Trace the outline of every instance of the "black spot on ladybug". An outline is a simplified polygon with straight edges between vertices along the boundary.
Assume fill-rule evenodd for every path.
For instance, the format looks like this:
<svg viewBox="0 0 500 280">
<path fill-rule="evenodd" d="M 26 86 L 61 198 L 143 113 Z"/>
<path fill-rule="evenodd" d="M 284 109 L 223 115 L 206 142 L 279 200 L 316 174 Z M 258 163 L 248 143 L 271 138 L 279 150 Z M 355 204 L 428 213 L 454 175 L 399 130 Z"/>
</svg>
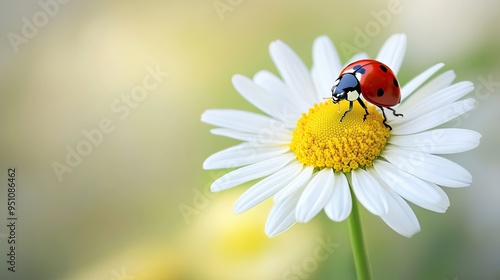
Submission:
<svg viewBox="0 0 500 280">
<path fill-rule="evenodd" d="M 394 78 L 393 81 L 393 83 L 395 87 L 399 87 L 399 86 L 398 82 L 396 78 Z"/>
<path fill-rule="evenodd" d="M 378 66 L 380 67 L 380 68 L 383 72 L 387 72 L 389 70 L 383 65 Z"/>
<path fill-rule="evenodd" d="M 380 97 L 384 95 L 384 92 L 382 88 L 379 88 L 377 91 L 377 96 Z"/>
<path fill-rule="evenodd" d="M 365 73 L 365 69 L 360 66 L 362 65 L 355 65 L 353 68 L 353 70 L 356 72 L 360 72 L 358 73 L 363 74 Z"/>
</svg>

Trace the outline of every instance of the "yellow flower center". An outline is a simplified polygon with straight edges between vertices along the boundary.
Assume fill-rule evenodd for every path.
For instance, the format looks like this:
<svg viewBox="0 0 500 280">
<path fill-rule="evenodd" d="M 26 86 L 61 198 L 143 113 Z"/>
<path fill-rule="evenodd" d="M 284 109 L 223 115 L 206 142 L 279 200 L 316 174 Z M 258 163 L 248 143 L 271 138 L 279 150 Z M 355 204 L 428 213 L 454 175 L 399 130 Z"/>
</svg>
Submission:
<svg viewBox="0 0 500 280">
<path fill-rule="evenodd" d="M 342 122 L 340 122 L 341 115 L 348 109 L 349 102 L 340 102 L 340 113 L 337 106 L 330 101 L 317 104 L 299 119 L 291 141 L 290 148 L 296 155 L 299 161 L 306 165 L 318 168 L 330 167 L 336 171 L 349 172 L 353 169 L 361 167 L 371 166 L 385 146 L 391 131 L 383 123 L 383 117 L 374 106 L 367 104 L 369 114 L 363 122 L 364 110 L 358 103 L 354 104 L 353 110 L 345 116 Z"/>
</svg>

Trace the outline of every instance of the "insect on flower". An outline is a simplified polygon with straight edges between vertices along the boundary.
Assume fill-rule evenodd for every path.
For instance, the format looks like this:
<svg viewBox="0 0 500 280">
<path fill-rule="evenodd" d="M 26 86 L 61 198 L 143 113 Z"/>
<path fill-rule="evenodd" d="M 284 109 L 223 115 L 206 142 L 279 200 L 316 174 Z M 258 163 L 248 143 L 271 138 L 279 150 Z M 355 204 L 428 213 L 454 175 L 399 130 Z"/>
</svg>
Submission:
<svg viewBox="0 0 500 280">
<path fill-rule="evenodd" d="M 395 116 L 404 116 L 398 113 L 391 107 L 400 103 L 401 99 L 401 92 L 398 80 L 392 70 L 386 65 L 376 60 L 368 59 L 362 59 L 354 62 L 345 67 L 341 72 L 339 76 L 334 83 L 332 90 L 332 100 L 335 105 L 340 101 L 345 100 L 350 101 L 349 109 L 345 111 L 340 120 L 341 123 L 344 118 L 353 108 L 353 102 L 357 100 L 365 111 L 364 121 L 369 113 L 366 106 L 361 98 L 361 94 L 369 102 L 377 106 L 381 109 L 384 119 L 383 124 L 387 127 L 392 130 L 392 127 L 386 123 L 387 119 L 385 115 L 384 108 L 391 110 Z"/>
</svg>

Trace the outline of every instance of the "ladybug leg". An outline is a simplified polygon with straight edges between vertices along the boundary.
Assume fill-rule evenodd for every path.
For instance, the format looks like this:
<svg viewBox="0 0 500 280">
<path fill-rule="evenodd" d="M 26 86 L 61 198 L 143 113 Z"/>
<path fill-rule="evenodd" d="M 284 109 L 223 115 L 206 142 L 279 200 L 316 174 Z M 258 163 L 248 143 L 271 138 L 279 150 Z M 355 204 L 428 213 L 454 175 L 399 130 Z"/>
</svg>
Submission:
<svg viewBox="0 0 500 280">
<path fill-rule="evenodd" d="M 390 110 L 393 112 L 393 115 L 399 117 L 403 117 L 403 114 L 396 113 L 395 109 L 388 107 L 386 108 Z"/>
<path fill-rule="evenodd" d="M 392 130 L 392 127 L 391 126 L 387 124 L 387 119 L 385 114 L 384 107 L 380 106 L 378 106 L 382 112 L 384 118 L 383 123 L 385 126 L 386 127 L 390 129 L 388 130 Z"/>
<path fill-rule="evenodd" d="M 353 108 L 353 101 L 348 101 L 350 102 L 349 107 L 349 109 L 345 111 L 340 120 L 340 122 L 342 122 L 347 113 L 351 112 Z"/>
<path fill-rule="evenodd" d="M 367 108 L 363 101 L 359 98 L 357 100 L 361 106 L 362 106 L 365 111 L 365 114 L 363 118 L 363 121 L 365 121 L 367 116 L 369 115 L 368 109 Z"/>
</svg>

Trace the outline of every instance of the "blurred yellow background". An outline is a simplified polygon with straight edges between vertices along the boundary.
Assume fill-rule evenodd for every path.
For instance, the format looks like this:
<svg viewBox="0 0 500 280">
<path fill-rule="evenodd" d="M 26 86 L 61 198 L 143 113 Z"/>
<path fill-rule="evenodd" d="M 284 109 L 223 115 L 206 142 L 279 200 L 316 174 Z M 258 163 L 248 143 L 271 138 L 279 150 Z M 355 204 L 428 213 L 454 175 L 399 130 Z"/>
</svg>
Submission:
<svg viewBox="0 0 500 280">
<path fill-rule="evenodd" d="M 0 279 L 73 279 L 77 280 L 166 279 L 200 280 L 255 279 L 355 279 L 346 223 L 333 223 L 322 213 L 309 224 L 300 224 L 270 240 L 264 233 L 264 224 L 273 202 L 267 202 L 241 215 L 232 214 L 233 202 L 249 186 L 240 186 L 225 192 L 213 194 L 208 191 L 210 183 L 225 171 L 202 171 L 202 162 L 208 155 L 238 142 L 211 135 L 209 126 L 200 122 L 200 114 L 207 108 L 234 108 L 257 111 L 237 94 L 230 81 L 232 75 L 238 73 L 251 76 L 261 69 L 276 70 L 268 54 L 268 44 L 275 39 L 284 40 L 310 67 L 312 43 L 317 36 L 327 35 L 333 40 L 345 62 L 354 49 L 375 55 L 383 42 L 393 33 L 402 32 L 408 35 L 408 48 L 399 78 L 402 83 L 438 62 L 445 62 L 445 70 L 454 69 L 458 80 L 471 80 L 476 86 L 477 110 L 460 118 L 454 125 L 479 131 L 483 136 L 480 147 L 472 151 L 450 157 L 473 173 L 474 182 L 471 188 L 448 190 L 451 206 L 446 214 L 438 214 L 414 207 L 423 231 L 409 240 L 392 231 L 378 218 L 363 210 L 362 217 L 375 279 L 500 279 L 500 213 L 498 209 L 500 156 L 498 151 L 500 88 L 500 2 L 487 0 L 431 1 L 380 0 L 376 1 L 250 1 L 246 0 L 136 1 L 116 1 L 41 0 L 37 1 L 4 1 L 0 3 L 0 32 L 2 36 L 0 58 L 0 254 Z M 17 169 L 17 273 L 7 271 L 7 170 L 10 166 Z"/>
</svg>

